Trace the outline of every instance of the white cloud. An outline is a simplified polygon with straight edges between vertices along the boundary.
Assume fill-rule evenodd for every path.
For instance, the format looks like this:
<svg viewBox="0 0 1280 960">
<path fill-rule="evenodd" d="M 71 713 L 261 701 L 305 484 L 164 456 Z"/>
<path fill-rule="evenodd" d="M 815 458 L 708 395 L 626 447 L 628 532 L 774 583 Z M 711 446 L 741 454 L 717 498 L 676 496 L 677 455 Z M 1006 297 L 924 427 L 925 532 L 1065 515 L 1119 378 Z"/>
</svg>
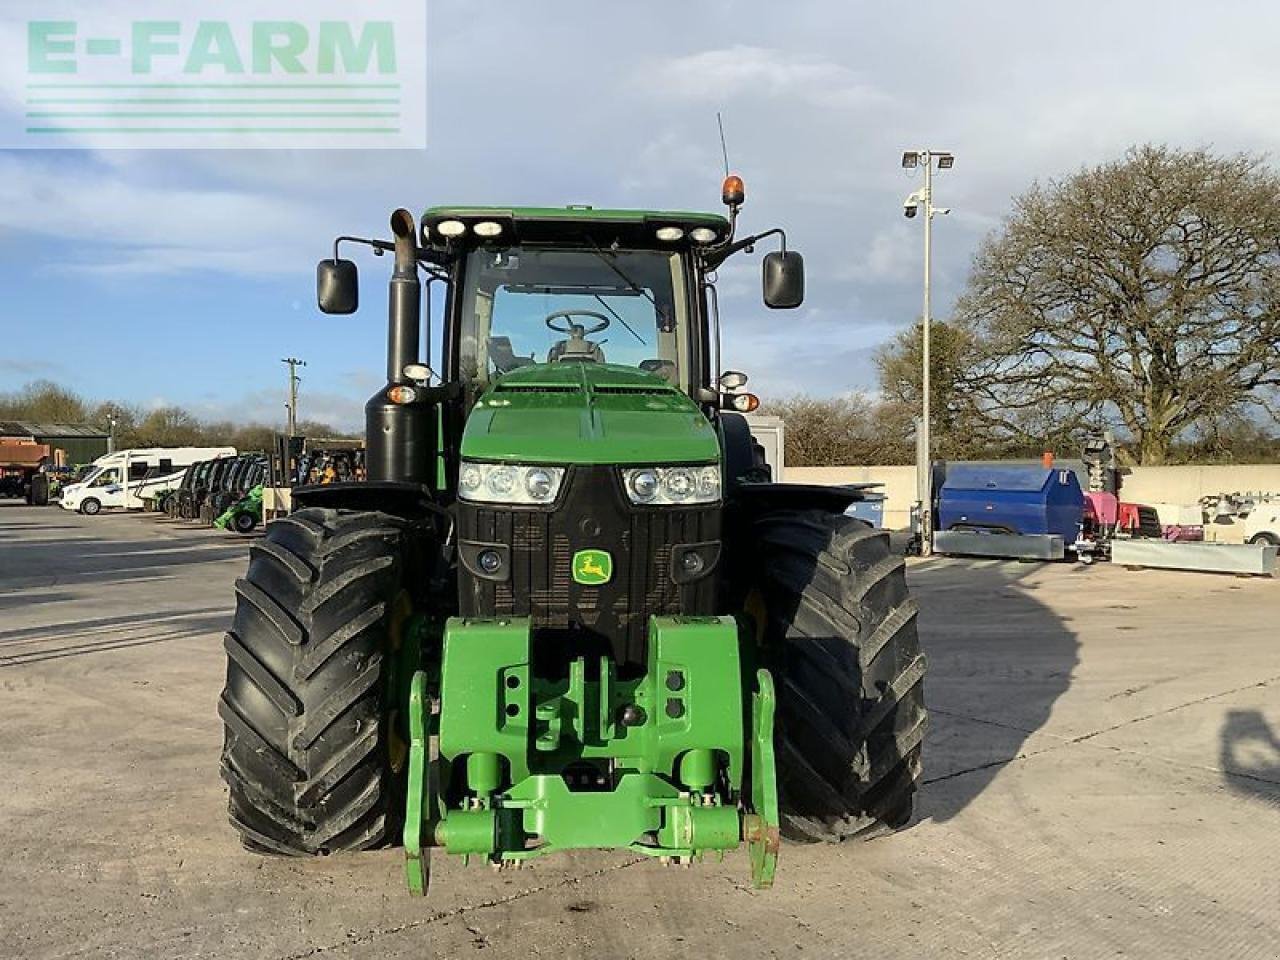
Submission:
<svg viewBox="0 0 1280 960">
<path fill-rule="evenodd" d="M 743 95 L 792 98 L 815 106 L 848 110 L 883 105 L 891 98 L 882 90 L 868 83 L 850 68 L 822 57 L 761 47 L 740 45 L 729 48 L 709 50 L 690 55 L 672 58 L 654 65 L 646 64 L 638 80 L 674 97 L 712 102 L 720 102 Z"/>
<path fill-rule="evenodd" d="M 721 162 L 719 156 L 684 133 L 668 128 L 640 149 L 630 164 L 630 170 L 622 177 L 622 189 L 629 194 L 656 194 L 660 191 L 670 189 L 674 182 L 703 177 L 709 171 L 719 171 Z"/>
<path fill-rule="evenodd" d="M 1115 158 L 1134 142 L 1280 152 L 1280 73 L 1272 46 L 1280 20 L 1276 4 L 1240 1 L 1229 18 L 1211 6 L 1172 0 L 1157 18 L 1141 5 L 1085 0 L 1073 5 L 926 4 L 932 30 L 908 43 L 900 9 L 832 0 L 797 3 L 654 3 L 654 17 L 587 0 L 566 0 L 555 19 L 537 4 L 496 6 L 437 0 L 432 26 L 431 127 L 428 152 L 251 151 L 0 153 L 0 234 L 9 282 L 31 302 L 51 300 L 63 277 L 44 267 L 71 255 L 89 274 L 131 276 L 131 289 L 145 292 L 153 274 L 222 272 L 216 281 L 244 290 L 240 329 L 276 330 L 285 350 L 315 335 L 307 290 L 311 265 L 336 233 L 384 234 L 390 208 L 454 201 L 715 208 L 721 168 L 714 112 L 723 110 L 731 161 L 748 182 L 743 231 L 782 226 L 808 265 L 808 305 L 796 314 L 769 313 L 760 306 L 759 255 L 736 258 L 720 272 L 727 355 L 769 388 L 832 392 L 868 384 L 867 350 L 920 312 L 920 220 L 903 220 L 902 198 L 921 183 L 898 168 L 901 149 L 921 145 L 955 150 L 957 165 L 937 180 L 938 202 L 956 212 L 935 222 L 934 310 L 941 317 L 951 309 L 975 247 L 1029 183 Z M 356 350 L 379 354 L 383 272 L 368 263 L 365 323 L 330 328 L 311 356 L 338 371 L 316 409 L 358 425 L 360 404 L 380 381 L 375 358 L 372 386 L 341 378 Z M 60 346 L 69 368 L 92 366 L 93 347 Z M 582 45 L 583 35 L 624 35 L 626 45 Z M 181 385 L 166 381 L 137 388 L 181 398 Z M 237 284 L 237 278 L 288 278 L 291 284 Z M 283 401 L 273 392 L 260 409 L 276 417 Z M 136 311 L 127 322 L 155 322 Z"/>
<path fill-rule="evenodd" d="M 838 275 L 843 279 L 855 281 L 902 281 L 922 269 L 921 237 L 919 228 L 911 229 L 911 224 L 896 223 L 873 234 L 863 255 L 840 270 Z"/>
<path fill-rule="evenodd" d="M 328 232 L 319 217 L 302 201 L 207 183 L 200 185 L 158 181 L 145 164 L 103 166 L 63 157 L 57 163 L 30 155 L 0 154 L 0 229 L 76 241 L 69 254 L 79 270 L 113 274 L 151 274 L 216 270 L 257 276 L 295 274 L 298 263 L 282 253 L 292 250 L 314 254 L 315 238 Z"/>
<path fill-rule="evenodd" d="M 43 359 L 6 358 L 0 356 L 0 374 L 32 378 L 51 376 L 61 372 L 65 369 L 60 363 Z"/>
<path fill-rule="evenodd" d="M 197 405 L 192 409 L 201 419 L 212 421 L 228 420 L 240 424 L 261 424 L 283 428 L 286 420 L 285 392 L 282 386 L 280 390 L 256 389 L 230 402 L 209 401 Z M 311 390 L 304 384 L 299 391 L 298 420 L 325 423 L 339 431 L 363 430 L 364 420 L 363 410 L 366 397 L 326 390 Z"/>
</svg>

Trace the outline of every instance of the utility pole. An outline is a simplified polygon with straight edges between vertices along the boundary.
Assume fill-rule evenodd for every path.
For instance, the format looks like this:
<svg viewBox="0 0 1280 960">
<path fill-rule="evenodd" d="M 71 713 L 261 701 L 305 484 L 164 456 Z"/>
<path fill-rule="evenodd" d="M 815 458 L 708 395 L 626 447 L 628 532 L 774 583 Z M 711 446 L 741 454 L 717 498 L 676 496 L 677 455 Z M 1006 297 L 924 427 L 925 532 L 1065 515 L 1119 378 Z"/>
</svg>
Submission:
<svg viewBox="0 0 1280 960">
<path fill-rule="evenodd" d="M 921 525 L 921 556 L 929 556 L 932 551 L 933 520 L 932 511 L 931 383 L 931 226 L 933 218 L 932 199 L 932 156 L 926 151 L 924 159 L 924 205 L 926 213 L 923 224 L 924 244 L 923 265 L 922 344 L 922 466 L 918 468 L 922 482 L 920 517 Z"/>
<path fill-rule="evenodd" d="M 922 411 L 917 448 L 917 491 L 920 550 L 922 557 L 932 553 L 933 520 L 932 514 L 931 399 L 931 260 L 932 250 L 931 223 L 936 214 L 949 214 L 950 209 L 933 207 L 932 182 L 934 160 L 940 169 L 951 169 L 955 158 L 950 152 L 927 150 L 906 151 L 901 160 L 904 169 L 924 168 L 924 188 L 908 196 L 904 204 L 904 214 L 909 218 L 914 217 L 919 207 L 924 208 L 924 259 L 922 321 Z"/>
<path fill-rule="evenodd" d="M 281 362 L 289 365 L 289 399 L 287 403 L 288 415 L 288 436 L 291 438 L 296 435 L 297 421 L 297 388 L 302 379 L 296 375 L 296 368 L 300 366 L 306 366 L 306 362 L 293 357 L 283 358 Z"/>
</svg>

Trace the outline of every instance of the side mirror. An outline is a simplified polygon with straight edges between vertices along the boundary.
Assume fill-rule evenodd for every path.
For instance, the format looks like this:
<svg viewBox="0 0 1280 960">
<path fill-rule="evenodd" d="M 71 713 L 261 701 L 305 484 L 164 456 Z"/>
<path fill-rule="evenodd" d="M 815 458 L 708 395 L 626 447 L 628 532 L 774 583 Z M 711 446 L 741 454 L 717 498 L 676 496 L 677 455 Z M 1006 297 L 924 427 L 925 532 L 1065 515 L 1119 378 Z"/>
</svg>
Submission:
<svg viewBox="0 0 1280 960">
<path fill-rule="evenodd" d="M 358 305 L 358 272 L 356 264 L 352 261 L 341 259 L 328 259 L 320 261 L 317 267 L 317 299 L 319 308 L 324 314 L 347 315 L 356 312 Z"/>
<path fill-rule="evenodd" d="M 763 297 L 765 305 L 774 309 L 792 309 L 800 306 L 804 298 L 804 267 L 802 255 L 795 251 L 777 252 L 767 253 L 763 261 Z"/>
</svg>

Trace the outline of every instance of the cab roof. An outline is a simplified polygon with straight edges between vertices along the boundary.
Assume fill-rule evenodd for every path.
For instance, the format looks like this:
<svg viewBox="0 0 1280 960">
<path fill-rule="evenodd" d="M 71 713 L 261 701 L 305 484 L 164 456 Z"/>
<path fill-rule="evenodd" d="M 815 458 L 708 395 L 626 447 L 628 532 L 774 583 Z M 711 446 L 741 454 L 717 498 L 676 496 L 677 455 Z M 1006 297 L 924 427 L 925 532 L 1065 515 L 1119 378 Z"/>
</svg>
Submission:
<svg viewBox="0 0 1280 960">
<path fill-rule="evenodd" d="M 443 240 L 435 225 L 456 219 L 470 225 L 486 221 L 495 221 L 502 225 L 501 234 L 488 238 L 497 243 L 573 241 L 589 236 L 594 242 L 606 244 L 616 241 L 626 244 L 680 246 L 683 241 L 663 242 L 656 240 L 655 232 L 662 227 L 680 227 L 684 235 L 683 242 L 687 242 L 689 232 L 701 226 L 715 231 L 717 241 L 727 238 L 730 231 L 729 221 L 722 215 L 704 212 L 631 209 L 598 209 L 583 204 L 564 207 L 463 206 L 437 206 L 427 209 L 423 215 L 424 239 L 431 245 L 441 244 Z"/>
<path fill-rule="evenodd" d="M 641 223 L 660 221 L 674 223 L 686 223 L 728 228 L 728 220 L 722 215 L 704 212 L 631 209 L 595 208 L 588 205 L 572 205 L 564 207 L 458 206 L 435 206 L 427 209 L 424 214 L 425 220 L 438 220 L 450 218 L 469 219 L 487 216 L 501 217 L 518 221 L 537 221 Z"/>
</svg>

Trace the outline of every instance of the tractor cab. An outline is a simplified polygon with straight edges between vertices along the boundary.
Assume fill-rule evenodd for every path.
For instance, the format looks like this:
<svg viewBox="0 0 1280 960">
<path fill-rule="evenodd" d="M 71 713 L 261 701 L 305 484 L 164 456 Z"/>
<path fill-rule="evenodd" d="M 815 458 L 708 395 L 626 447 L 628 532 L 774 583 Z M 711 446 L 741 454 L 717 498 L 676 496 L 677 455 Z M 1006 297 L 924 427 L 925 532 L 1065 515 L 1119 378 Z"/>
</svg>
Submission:
<svg viewBox="0 0 1280 960">
<path fill-rule="evenodd" d="M 518 209 L 432 208 L 423 219 L 423 235 L 431 250 L 452 260 L 455 298 L 449 372 L 462 381 L 473 399 L 510 371 L 534 365 L 586 364 L 619 366 L 646 373 L 692 396 L 707 383 L 711 358 L 703 271 L 698 256 L 728 238 L 731 225 L 721 216 L 687 213 L 653 213 L 573 207 L 560 210 Z"/>
</svg>

